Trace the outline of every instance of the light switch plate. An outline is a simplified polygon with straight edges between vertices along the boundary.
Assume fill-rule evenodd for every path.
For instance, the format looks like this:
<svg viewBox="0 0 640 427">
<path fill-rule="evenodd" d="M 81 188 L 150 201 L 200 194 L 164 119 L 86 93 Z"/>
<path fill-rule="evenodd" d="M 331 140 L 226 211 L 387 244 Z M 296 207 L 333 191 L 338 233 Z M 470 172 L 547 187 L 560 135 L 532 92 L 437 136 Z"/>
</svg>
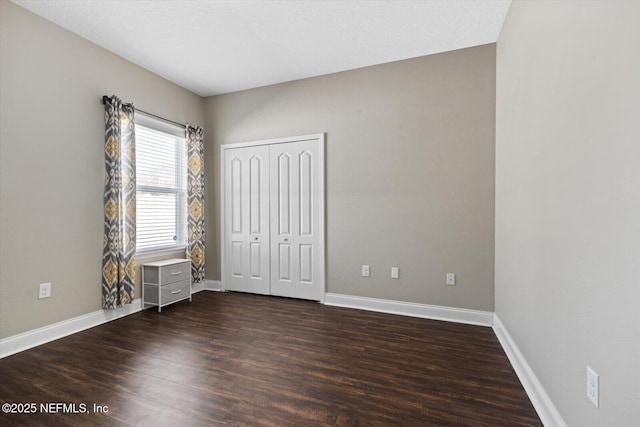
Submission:
<svg viewBox="0 0 640 427">
<path fill-rule="evenodd" d="M 446 284 L 450 286 L 456 285 L 455 284 L 455 274 L 453 273 L 447 273 L 446 276 Z"/>
<path fill-rule="evenodd" d="M 396 279 L 400 278 L 399 277 L 399 268 L 397 267 L 392 267 L 391 270 L 391 278 Z"/>
</svg>

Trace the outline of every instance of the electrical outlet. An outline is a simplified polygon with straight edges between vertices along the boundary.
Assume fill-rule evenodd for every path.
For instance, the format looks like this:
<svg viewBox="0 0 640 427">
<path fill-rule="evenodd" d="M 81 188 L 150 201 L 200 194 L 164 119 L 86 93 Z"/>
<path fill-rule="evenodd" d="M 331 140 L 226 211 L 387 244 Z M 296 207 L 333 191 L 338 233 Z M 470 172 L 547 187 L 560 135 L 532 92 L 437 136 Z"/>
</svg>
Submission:
<svg viewBox="0 0 640 427">
<path fill-rule="evenodd" d="M 591 401 L 597 409 L 599 406 L 599 375 L 588 366 L 587 367 L 587 396 Z"/>
<path fill-rule="evenodd" d="M 397 267 L 392 267 L 391 270 L 391 278 L 396 279 L 400 278 L 399 277 L 399 268 Z"/>
<path fill-rule="evenodd" d="M 455 278 L 455 274 L 453 273 L 447 273 L 446 276 L 446 285 L 452 286 L 455 285 L 456 280 Z"/>
<path fill-rule="evenodd" d="M 362 274 L 361 272 L 362 277 L 370 277 L 370 266 L 368 265 L 362 265 Z"/>
<path fill-rule="evenodd" d="M 39 291 L 38 298 L 40 299 L 49 298 L 51 295 L 51 290 L 52 284 L 50 283 L 44 283 L 39 285 Z"/>
</svg>

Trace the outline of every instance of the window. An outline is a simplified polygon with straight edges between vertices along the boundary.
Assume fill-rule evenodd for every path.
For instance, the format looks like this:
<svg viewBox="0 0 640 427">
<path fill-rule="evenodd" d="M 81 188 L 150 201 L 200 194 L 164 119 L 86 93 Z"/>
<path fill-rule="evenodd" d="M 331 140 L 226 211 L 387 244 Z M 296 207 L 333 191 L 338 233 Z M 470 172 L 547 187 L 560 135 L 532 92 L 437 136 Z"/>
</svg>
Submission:
<svg viewBox="0 0 640 427">
<path fill-rule="evenodd" d="M 136 183 L 137 199 L 136 222 L 136 244 L 138 253 L 164 249 L 177 249 L 186 245 L 187 223 L 187 146 L 184 129 L 136 111 L 135 122 L 136 152 Z"/>
</svg>

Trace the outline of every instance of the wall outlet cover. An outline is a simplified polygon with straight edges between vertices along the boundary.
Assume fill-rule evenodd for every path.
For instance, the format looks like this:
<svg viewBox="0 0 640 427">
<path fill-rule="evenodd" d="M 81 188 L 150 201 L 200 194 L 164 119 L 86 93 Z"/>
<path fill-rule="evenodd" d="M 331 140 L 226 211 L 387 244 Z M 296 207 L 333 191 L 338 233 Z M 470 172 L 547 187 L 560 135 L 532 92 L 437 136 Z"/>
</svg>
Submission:
<svg viewBox="0 0 640 427">
<path fill-rule="evenodd" d="M 39 285 L 39 290 L 38 297 L 39 299 L 48 298 L 51 296 L 51 283 L 44 283 Z"/>
<path fill-rule="evenodd" d="M 370 277 L 370 266 L 368 265 L 362 265 L 362 274 L 361 272 L 362 277 Z"/>
<path fill-rule="evenodd" d="M 588 366 L 587 367 L 587 396 L 591 401 L 597 409 L 599 406 L 599 375 Z"/>
</svg>

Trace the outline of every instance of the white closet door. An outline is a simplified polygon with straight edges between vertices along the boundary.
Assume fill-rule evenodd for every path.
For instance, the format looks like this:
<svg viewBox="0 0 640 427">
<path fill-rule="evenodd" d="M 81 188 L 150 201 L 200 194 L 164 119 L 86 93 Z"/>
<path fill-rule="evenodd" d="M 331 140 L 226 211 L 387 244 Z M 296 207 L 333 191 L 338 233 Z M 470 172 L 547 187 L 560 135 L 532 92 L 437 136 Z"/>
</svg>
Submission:
<svg viewBox="0 0 640 427">
<path fill-rule="evenodd" d="M 224 281 L 226 290 L 265 294 L 270 294 L 269 229 L 269 146 L 258 146 L 244 148 L 226 149 L 224 157 L 224 199 L 225 219 L 224 223 L 225 243 L 225 276 Z"/>
<path fill-rule="evenodd" d="M 323 295 L 324 275 L 322 264 L 321 206 L 320 202 L 322 186 L 320 184 L 320 148 L 319 139 L 276 144 L 270 145 L 270 165 L 271 245 L 271 294 L 304 299 L 321 300 Z"/>
</svg>

